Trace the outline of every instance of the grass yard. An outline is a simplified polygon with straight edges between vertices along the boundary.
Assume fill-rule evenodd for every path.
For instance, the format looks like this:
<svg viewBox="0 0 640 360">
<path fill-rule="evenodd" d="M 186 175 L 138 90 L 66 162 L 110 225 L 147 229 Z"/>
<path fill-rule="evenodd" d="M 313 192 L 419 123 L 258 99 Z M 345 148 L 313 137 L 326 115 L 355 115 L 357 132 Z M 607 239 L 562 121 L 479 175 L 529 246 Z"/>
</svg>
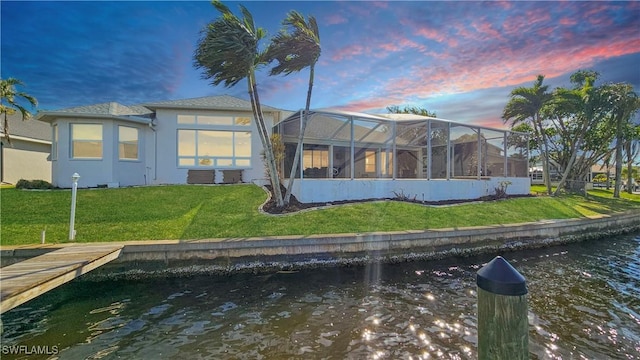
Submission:
<svg viewBox="0 0 640 360">
<path fill-rule="evenodd" d="M 613 199 L 611 190 L 590 190 L 588 198 L 571 195 L 556 197 L 541 196 L 490 202 L 465 204 L 447 207 L 429 207 L 416 204 L 392 201 L 353 204 L 281 216 L 266 215 L 259 212 L 258 207 L 268 197 L 260 187 L 252 185 L 202 186 L 185 185 L 143 187 L 112 189 L 82 189 L 78 190 L 75 226 L 77 242 L 98 242 L 161 239 L 235 238 L 280 235 L 297 235 L 448 228 L 526 222 L 548 219 L 564 219 L 636 209 L 640 212 L 640 196 L 624 194 L 625 199 Z M 71 190 L 25 191 L 2 187 L 0 191 L 0 245 L 39 244 L 42 231 L 46 229 L 46 243 L 68 242 Z M 534 187 L 532 191 L 544 192 L 543 188 Z"/>
</svg>

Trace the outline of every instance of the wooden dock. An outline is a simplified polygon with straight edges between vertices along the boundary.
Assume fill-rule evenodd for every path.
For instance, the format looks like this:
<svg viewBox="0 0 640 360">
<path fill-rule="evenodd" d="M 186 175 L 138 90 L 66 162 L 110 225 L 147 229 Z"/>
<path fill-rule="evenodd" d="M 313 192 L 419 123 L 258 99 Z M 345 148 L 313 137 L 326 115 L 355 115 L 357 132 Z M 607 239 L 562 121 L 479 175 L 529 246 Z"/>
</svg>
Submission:
<svg viewBox="0 0 640 360">
<path fill-rule="evenodd" d="M 110 245 L 93 245 L 69 246 L 14 264 L 0 268 L 0 315 L 54 288 L 72 280 L 119 257 L 123 245 Z"/>
</svg>

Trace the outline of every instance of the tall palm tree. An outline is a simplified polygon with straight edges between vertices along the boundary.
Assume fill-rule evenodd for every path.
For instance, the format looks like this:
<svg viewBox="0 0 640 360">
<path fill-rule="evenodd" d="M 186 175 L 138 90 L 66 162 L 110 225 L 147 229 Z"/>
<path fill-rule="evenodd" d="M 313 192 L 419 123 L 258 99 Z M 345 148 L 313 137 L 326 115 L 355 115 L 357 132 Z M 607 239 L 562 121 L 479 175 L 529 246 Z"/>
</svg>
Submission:
<svg viewBox="0 0 640 360">
<path fill-rule="evenodd" d="M 544 126 L 543 108 L 549 104 L 553 97 L 548 91 L 548 86 L 542 84 L 544 80 L 544 75 L 538 75 L 532 87 L 528 88 L 524 87 L 519 87 L 513 90 L 510 94 L 510 99 L 503 111 L 502 119 L 506 122 L 511 121 L 511 127 L 520 123 L 531 123 L 538 142 L 542 144 L 542 153 L 544 180 L 549 196 L 551 193 L 551 184 L 549 172 L 549 157 L 546 133 Z"/>
<path fill-rule="evenodd" d="M 640 100 L 630 84 L 624 83 L 609 84 L 605 90 L 608 105 L 611 112 L 611 116 L 612 124 L 616 130 L 615 160 L 616 172 L 614 191 L 614 197 L 619 198 L 620 194 L 623 160 L 622 152 L 633 142 L 635 135 L 635 128 L 632 122 L 633 115 L 640 109 Z M 627 191 L 631 193 L 631 172 L 629 171 Z M 629 147 L 628 152 L 629 157 L 631 152 Z"/>
<path fill-rule="evenodd" d="M 270 75 L 289 74 L 300 71 L 305 68 L 309 67 L 309 78 L 307 95 L 304 114 L 302 121 L 295 154 L 284 199 L 285 204 L 289 203 L 292 189 L 301 156 L 305 130 L 307 125 L 314 79 L 315 66 L 321 54 L 320 36 L 316 19 L 310 15 L 307 22 L 302 14 L 292 10 L 283 21 L 284 28 L 273 38 L 266 52 L 266 60 L 270 62 L 276 60 L 277 64 L 271 69 Z"/>
<path fill-rule="evenodd" d="M 20 100 L 25 101 L 33 107 L 37 106 L 37 102 L 36 98 L 21 91 L 17 91 L 16 86 L 24 86 L 23 82 L 14 78 L 10 78 L 6 79 L 0 79 L 0 113 L 3 119 L 3 131 L 9 143 L 11 143 L 9 131 L 8 115 L 11 115 L 20 112 L 23 120 L 28 120 L 32 115 L 30 111 L 22 105 Z"/>
<path fill-rule="evenodd" d="M 273 193 L 277 206 L 280 207 L 284 205 L 272 146 L 268 130 L 265 124 L 257 89 L 255 71 L 258 66 L 265 64 L 264 51 L 259 51 L 259 43 L 266 35 L 262 28 L 256 28 L 251 14 L 244 6 L 240 5 L 242 20 L 233 14 L 228 7 L 218 0 L 214 0 L 212 4 L 222 15 L 203 29 L 194 54 L 195 67 L 204 70 L 203 79 L 210 79 L 214 86 L 224 83 L 224 87 L 232 87 L 242 80 L 247 78 L 248 91 L 260 138 L 263 145 L 265 158 Z"/>
</svg>

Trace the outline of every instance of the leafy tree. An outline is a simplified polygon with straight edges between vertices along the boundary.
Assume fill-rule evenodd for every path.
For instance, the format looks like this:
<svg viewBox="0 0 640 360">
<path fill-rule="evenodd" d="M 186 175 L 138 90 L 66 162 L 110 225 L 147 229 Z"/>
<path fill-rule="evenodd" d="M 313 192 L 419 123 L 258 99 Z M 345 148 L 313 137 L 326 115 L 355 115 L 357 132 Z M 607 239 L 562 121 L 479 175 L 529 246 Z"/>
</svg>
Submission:
<svg viewBox="0 0 640 360">
<path fill-rule="evenodd" d="M 545 131 L 543 111 L 552 99 L 553 95 L 548 92 L 548 85 L 543 85 L 544 75 L 538 75 L 532 87 L 528 88 L 524 87 L 519 87 L 513 90 L 510 94 L 510 99 L 503 111 L 502 117 L 505 123 L 511 121 L 511 127 L 515 126 L 521 123 L 530 123 L 534 131 L 534 136 L 537 142 L 543 146 L 541 151 L 543 163 L 544 181 L 546 185 L 548 194 L 551 194 L 551 183 L 549 173 L 549 154 L 547 142 L 547 134 Z"/>
<path fill-rule="evenodd" d="M 23 92 L 17 90 L 15 86 L 24 86 L 23 82 L 14 78 L 9 78 L 7 79 L 0 79 L 0 113 L 3 119 L 3 131 L 9 143 L 11 142 L 9 130 L 9 125 L 8 116 L 20 112 L 23 121 L 30 119 L 32 116 L 31 112 L 25 107 L 21 103 L 25 102 L 29 104 L 33 107 L 37 106 L 37 102 L 36 98 Z"/>
<path fill-rule="evenodd" d="M 607 109 L 602 88 L 594 86 L 595 82 L 599 76 L 598 72 L 581 70 L 571 75 L 571 81 L 575 86 L 571 89 L 558 88 L 554 93 L 555 97 L 549 111 L 549 117 L 555 127 L 560 138 L 563 151 L 559 151 L 560 157 L 558 163 L 563 171 L 562 176 L 555 193 L 556 195 L 562 190 L 569 179 L 580 181 L 586 177 L 586 173 L 595 162 L 586 160 L 590 157 L 585 151 L 585 139 L 593 136 L 595 129 L 606 122 Z M 576 163 L 580 164 L 577 169 L 573 168 Z M 599 132 L 606 136 L 606 130 Z M 591 154 L 599 154 L 599 152 L 591 152 Z M 578 154 L 582 154 L 578 161 Z M 586 146 L 588 150 L 590 146 Z"/>
<path fill-rule="evenodd" d="M 429 117 L 437 117 L 436 113 L 428 110 L 424 108 L 405 106 L 404 108 L 400 108 L 400 106 L 396 105 L 391 105 L 386 108 L 389 113 L 402 114 L 411 114 L 424 116 Z"/>
<path fill-rule="evenodd" d="M 273 38 L 266 52 L 266 61 L 271 62 L 275 60 L 277 64 L 271 69 L 270 75 L 289 74 L 300 71 L 305 68 L 309 67 L 309 78 L 306 102 L 295 154 L 284 199 L 285 204 L 289 203 L 295 177 L 299 164 L 302 151 L 303 140 L 308 120 L 314 79 L 315 66 L 321 54 L 320 38 L 318 26 L 316 20 L 313 16 L 308 16 L 308 21 L 299 13 L 291 10 L 283 21 L 284 28 Z"/>
<path fill-rule="evenodd" d="M 247 79 L 248 90 L 259 135 L 263 145 L 268 172 L 276 204 L 280 207 L 284 205 L 280 185 L 273 149 L 262 111 L 256 84 L 255 71 L 258 66 L 265 64 L 265 52 L 259 50 L 259 43 L 266 35 L 262 28 L 256 28 L 251 14 L 244 6 L 240 5 L 242 20 L 233 14 L 226 5 L 222 4 L 219 0 L 215 0 L 211 3 L 217 9 L 221 16 L 209 24 L 203 29 L 194 54 L 195 67 L 204 71 L 203 79 L 211 79 L 211 83 L 215 86 L 223 83 L 225 87 L 232 87 L 242 80 Z"/>
</svg>

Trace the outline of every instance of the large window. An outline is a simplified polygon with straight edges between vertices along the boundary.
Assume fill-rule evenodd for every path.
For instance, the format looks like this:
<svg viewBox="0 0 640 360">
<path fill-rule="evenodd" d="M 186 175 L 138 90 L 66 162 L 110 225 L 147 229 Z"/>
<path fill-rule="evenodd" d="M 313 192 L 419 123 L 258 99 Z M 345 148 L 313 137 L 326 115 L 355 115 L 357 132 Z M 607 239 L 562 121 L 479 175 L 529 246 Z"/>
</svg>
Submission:
<svg viewBox="0 0 640 360">
<path fill-rule="evenodd" d="M 118 126 L 119 131 L 118 135 L 119 143 L 119 160 L 138 160 L 138 153 L 139 133 L 137 128 L 130 127 L 124 126 Z"/>
<path fill-rule="evenodd" d="M 244 131 L 191 130 L 183 129 L 185 130 L 178 130 L 178 165 L 185 167 L 251 167 L 251 133 Z"/>
<path fill-rule="evenodd" d="M 103 143 L 102 124 L 71 124 L 71 158 L 96 159 L 102 159 Z"/>
</svg>

